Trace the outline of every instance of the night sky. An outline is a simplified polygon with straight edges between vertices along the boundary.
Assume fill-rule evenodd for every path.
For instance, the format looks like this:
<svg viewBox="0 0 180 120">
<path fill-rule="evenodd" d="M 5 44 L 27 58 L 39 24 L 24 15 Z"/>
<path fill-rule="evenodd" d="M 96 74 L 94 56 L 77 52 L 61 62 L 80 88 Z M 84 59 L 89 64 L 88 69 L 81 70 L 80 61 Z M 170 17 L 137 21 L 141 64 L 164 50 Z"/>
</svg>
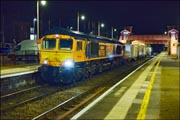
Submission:
<svg viewBox="0 0 180 120">
<path fill-rule="evenodd" d="M 57 27 L 61 27 L 66 28 L 71 25 L 75 31 L 76 27 L 77 11 L 86 16 L 86 20 L 80 22 L 80 31 L 88 33 L 88 23 L 92 22 L 96 25 L 98 20 L 105 23 L 105 28 L 101 31 L 104 32 L 107 37 L 110 37 L 111 26 L 117 27 L 117 36 L 119 36 L 119 31 L 123 30 L 124 26 L 133 26 L 133 34 L 162 34 L 167 30 L 167 26 L 171 26 L 171 25 L 179 27 L 180 15 L 180 2 L 175 0 L 163 1 L 119 1 L 85 1 L 47 1 L 46 6 L 40 6 L 41 34 L 50 28 Z M 4 34 L 5 41 L 10 41 L 15 35 L 19 42 L 24 37 L 29 37 L 28 33 L 30 28 L 29 28 L 33 26 L 33 20 L 36 16 L 36 1 L 6 1 L 2 0 L 1 3 L 1 40 Z M 23 30 L 25 32 L 23 37 L 18 37 L 18 33 L 22 33 Z M 26 29 L 23 28 L 24 23 L 28 28 Z M 18 29 L 23 29 L 21 31 Z"/>
</svg>

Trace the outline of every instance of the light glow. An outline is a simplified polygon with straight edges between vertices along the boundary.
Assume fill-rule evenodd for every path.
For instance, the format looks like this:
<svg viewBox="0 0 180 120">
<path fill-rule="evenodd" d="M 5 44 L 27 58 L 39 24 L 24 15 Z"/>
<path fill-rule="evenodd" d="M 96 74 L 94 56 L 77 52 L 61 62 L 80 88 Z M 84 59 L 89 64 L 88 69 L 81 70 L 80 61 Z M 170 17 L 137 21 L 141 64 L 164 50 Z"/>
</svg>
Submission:
<svg viewBox="0 0 180 120">
<path fill-rule="evenodd" d="M 63 67 L 74 67 L 74 63 L 72 59 L 67 59 L 65 60 L 63 65 L 65 66 Z"/>
<path fill-rule="evenodd" d="M 56 38 L 59 37 L 58 33 L 57 35 L 56 33 Z"/>
<path fill-rule="evenodd" d="M 109 54 L 108 57 L 111 61 L 113 58 L 113 54 Z"/>
<path fill-rule="evenodd" d="M 48 64 L 48 60 L 47 59 L 43 61 L 43 64 L 46 65 Z"/>
<path fill-rule="evenodd" d="M 102 23 L 101 26 L 102 27 L 106 26 Z"/>
<path fill-rule="evenodd" d="M 81 20 L 85 20 L 85 16 L 83 14 L 81 17 Z"/>
<path fill-rule="evenodd" d="M 46 5 L 46 1 L 44 0 L 42 0 L 41 3 L 42 5 Z"/>
</svg>

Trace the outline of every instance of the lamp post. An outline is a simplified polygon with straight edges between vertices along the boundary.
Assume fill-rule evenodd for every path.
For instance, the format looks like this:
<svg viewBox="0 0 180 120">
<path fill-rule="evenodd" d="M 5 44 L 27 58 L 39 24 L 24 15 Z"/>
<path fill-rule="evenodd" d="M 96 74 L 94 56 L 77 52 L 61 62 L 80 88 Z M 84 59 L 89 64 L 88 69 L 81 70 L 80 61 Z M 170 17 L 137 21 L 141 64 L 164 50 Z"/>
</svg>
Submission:
<svg viewBox="0 0 180 120">
<path fill-rule="evenodd" d="M 35 23 L 37 19 L 35 17 L 33 20 L 33 29 L 34 41 L 35 39 Z"/>
<path fill-rule="evenodd" d="M 103 27 L 104 27 L 104 23 L 100 23 L 98 20 L 98 36 L 100 36 L 100 28 Z"/>
<path fill-rule="evenodd" d="M 39 38 L 39 0 L 37 0 L 37 41 Z"/>
<path fill-rule="evenodd" d="M 39 25 L 40 27 L 39 23 L 40 25 L 39 14 L 39 0 L 37 0 L 37 41 L 39 38 L 39 32 L 40 28 Z M 44 5 L 46 4 L 46 1 L 42 0 L 44 1 L 41 1 L 41 4 Z"/>
<path fill-rule="evenodd" d="M 77 13 L 77 31 L 79 31 L 80 23 L 80 15 L 78 11 Z M 85 20 L 85 16 L 83 15 L 81 15 L 81 20 Z"/>
<path fill-rule="evenodd" d="M 112 26 L 111 29 L 111 37 L 113 40 L 114 36 L 114 32 L 116 32 L 118 30 Z"/>
</svg>

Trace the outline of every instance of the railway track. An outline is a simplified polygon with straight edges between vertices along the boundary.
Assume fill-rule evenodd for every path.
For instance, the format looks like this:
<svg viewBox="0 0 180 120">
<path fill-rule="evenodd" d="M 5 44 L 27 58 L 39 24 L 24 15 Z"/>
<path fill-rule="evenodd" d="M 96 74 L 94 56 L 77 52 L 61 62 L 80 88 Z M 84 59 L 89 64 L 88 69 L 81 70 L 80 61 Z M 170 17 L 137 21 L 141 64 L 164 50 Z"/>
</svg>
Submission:
<svg viewBox="0 0 180 120">
<path fill-rule="evenodd" d="M 10 98 L 19 94 L 21 94 L 32 91 L 32 90 L 40 88 L 42 86 L 37 85 L 39 86 L 32 87 L 25 89 L 14 92 L 4 95 L 3 94 L 0 98 L 2 102 L 3 101 Z"/>
<path fill-rule="evenodd" d="M 28 73 L 30 74 L 25 74 L 23 75 L 19 74 L 16 76 L 10 76 L 5 78 L 1 78 L 1 91 L 0 89 L 1 95 L 5 95 L 19 90 L 28 88 L 34 86 L 35 86 L 34 75 L 34 73 Z"/>
<path fill-rule="evenodd" d="M 54 116 L 56 116 L 60 113 L 63 115 L 59 116 L 58 115 L 58 119 L 68 119 L 68 116 L 72 114 L 74 112 L 79 109 L 84 105 L 85 105 L 91 101 L 93 99 L 102 93 L 105 89 L 104 87 L 98 88 L 100 87 L 95 87 L 82 93 L 78 95 L 74 96 L 69 99 L 64 101 L 64 102 L 61 103 L 49 110 L 33 118 L 33 120 L 42 119 L 53 119 L 57 118 Z"/>
<path fill-rule="evenodd" d="M 59 91 L 63 89 L 58 87 L 54 88 L 55 87 L 51 88 L 47 87 L 47 85 L 42 85 L 44 86 L 38 86 L 26 89 L 12 93 L 5 95 L 1 96 L 1 112 L 5 112 L 14 108 L 22 105 L 25 104 L 29 103 L 42 98 Z"/>
<path fill-rule="evenodd" d="M 74 86 L 67 88 L 68 89 L 65 88 L 59 92 L 53 92 L 43 97 L 31 99 L 33 100 L 11 108 L 14 108 L 16 109 L 12 109 L 10 108 L 5 110 L 6 111 L 1 111 L 1 113 L 3 112 L 4 113 L 2 118 L 5 119 L 17 118 L 32 119 L 40 119 L 41 117 L 44 119 L 52 119 L 50 118 L 56 119 L 57 117 L 64 116 L 64 118 L 68 118 L 80 109 L 91 101 L 88 100 L 84 103 L 86 99 L 90 99 L 92 95 L 93 96 L 91 100 L 103 93 L 103 92 L 114 84 L 122 78 L 119 78 L 125 76 L 134 69 L 138 67 L 143 62 L 136 62 L 139 64 L 133 65 L 128 65 L 132 67 L 124 67 L 128 69 L 126 70 L 122 70 L 122 68 L 118 68 L 119 70 L 118 69 L 119 72 L 114 74 L 114 72 L 113 71 L 109 73 L 108 71 L 104 72 L 99 75 L 96 75 L 92 78 L 85 81 L 80 82 Z M 98 83 L 98 89 L 94 90 L 94 92 L 89 93 L 89 95 L 84 93 L 89 90 L 87 89 L 93 89 L 95 85 L 97 85 Z M 93 95 L 97 93 L 95 91 L 99 91 L 98 95 Z M 108 73 L 110 75 L 110 79 L 106 79 L 108 78 Z M 79 96 L 83 94 L 84 94 L 85 97 Z M 42 94 L 44 94 L 44 91 L 48 91 L 44 89 Z M 74 111 L 69 112 L 69 110 L 73 110 L 74 108 Z M 76 101 L 75 98 L 79 98 Z M 82 105 L 78 103 L 83 103 Z M 100 80 L 97 79 L 102 79 Z M 97 81 L 102 81 L 100 82 Z M 43 99 L 40 98 L 45 98 Z M 40 118 L 37 117 L 39 116 Z"/>
<path fill-rule="evenodd" d="M 79 110 L 89 103 L 98 96 L 105 92 L 108 89 L 116 83 L 119 79 L 119 77 L 117 80 L 117 76 L 114 76 L 114 77 L 108 80 L 109 81 L 111 81 L 111 83 L 104 82 L 104 83 L 97 85 L 97 86 L 90 89 L 86 91 L 81 94 L 74 96 L 67 100 L 66 100 L 63 102 L 39 115 L 33 118 L 33 120 L 44 119 L 71 119 L 69 118 Z M 127 71 L 122 72 L 124 75 L 121 77 L 125 76 L 129 73 L 136 68 L 140 66 L 140 64 L 139 64 L 135 66 L 134 66 Z"/>
</svg>

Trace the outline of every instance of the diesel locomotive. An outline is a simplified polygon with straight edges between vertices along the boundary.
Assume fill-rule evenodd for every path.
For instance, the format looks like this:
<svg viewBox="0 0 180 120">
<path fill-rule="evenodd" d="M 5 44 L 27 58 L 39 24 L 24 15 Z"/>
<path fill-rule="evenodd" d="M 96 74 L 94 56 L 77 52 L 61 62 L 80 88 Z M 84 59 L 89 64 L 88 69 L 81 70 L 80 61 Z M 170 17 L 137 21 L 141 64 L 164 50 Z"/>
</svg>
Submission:
<svg viewBox="0 0 180 120">
<path fill-rule="evenodd" d="M 61 28 L 52 30 L 48 33 L 39 39 L 39 57 L 41 66 L 38 69 L 36 77 L 36 81 L 39 83 L 43 83 L 63 85 L 67 85 L 75 83 L 75 82 L 92 76 L 93 75 L 112 68 L 119 66 L 122 62 L 122 58 L 124 54 L 124 44 L 117 40 L 99 36 L 90 35 L 76 31 L 69 30 Z"/>
</svg>

